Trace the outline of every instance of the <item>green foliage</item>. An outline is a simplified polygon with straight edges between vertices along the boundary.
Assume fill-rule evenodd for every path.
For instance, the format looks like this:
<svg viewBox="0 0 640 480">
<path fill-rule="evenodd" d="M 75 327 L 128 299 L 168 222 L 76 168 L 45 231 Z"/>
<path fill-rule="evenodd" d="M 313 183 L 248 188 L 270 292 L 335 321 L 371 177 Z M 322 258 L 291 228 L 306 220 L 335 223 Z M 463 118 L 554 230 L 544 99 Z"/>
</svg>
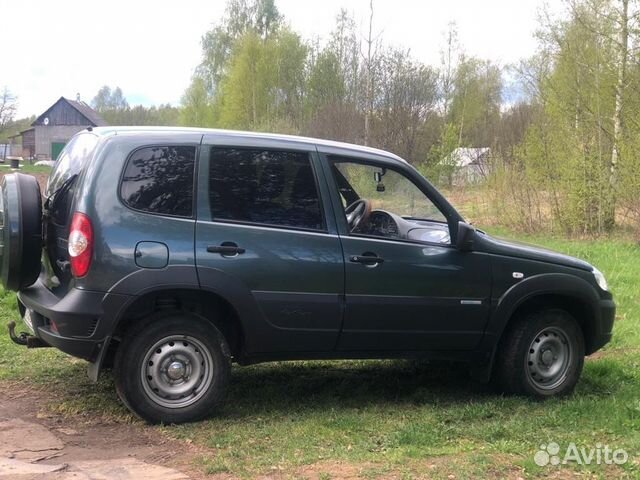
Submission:
<svg viewBox="0 0 640 480">
<path fill-rule="evenodd" d="M 230 64 L 228 74 L 221 83 L 219 93 L 216 97 L 216 105 L 219 110 L 219 122 L 221 126 L 227 128 L 253 129 L 268 127 L 276 119 L 281 119 L 294 126 L 302 115 L 302 98 L 305 79 L 303 74 L 306 57 L 306 47 L 297 35 L 287 30 L 283 30 L 276 35 L 266 40 L 261 39 L 256 33 L 248 32 L 238 40 L 236 52 Z"/>
<path fill-rule="evenodd" d="M 451 188 L 456 167 L 455 159 L 452 154 L 459 144 L 459 127 L 450 122 L 444 125 L 441 133 L 441 137 L 437 143 L 433 145 L 429 152 L 429 161 L 419 167 L 422 173 L 433 182 L 437 184 L 444 184 Z"/>
<path fill-rule="evenodd" d="M 432 144 L 450 133 L 441 130 L 445 123 L 457 125 L 458 144 L 481 145 L 490 141 L 496 129 L 487 127 L 499 119 L 500 87 L 500 71 L 489 63 L 471 59 L 454 72 L 459 83 L 452 88 L 454 112 L 446 123 L 437 120 L 441 99 L 440 76 L 437 70 L 414 60 L 406 50 L 387 48 L 378 39 L 373 42 L 365 60 L 355 22 L 343 9 L 336 18 L 336 26 L 324 48 L 308 44 L 286 27 L 274 3 L 265 1 L 233 0 L 228 3 L 225 17 L 203 37 L 203 60 L 183 98 L 184 112 L 180 120 L 185 124 L 198 124 L 254 130 L 277 130 L 369 144 L 394 151 L 414 163 L 430 163 Z"/>
<path fill-rule="evenodd" d="M 130 107 L 120 110 L 103 112 L 103 118 L 111 125 L 134 125 L 157 126 L 170 126 L 178 124 L 181 110 L 168 104 L 157 106 L 145 107 L 141 105 Z"/>
<path fill-rule="evenodd" d="M 458 146 L 483 147 L 490 146 L 495 143 L 496 130 L 500 117 L 502 82 L 501 71 L 497 66 L 488 61 L 483 61 L 473 58 L 464 58 L 457 68 L 454 80 L 454 91 L 449 112 L 449 123 L 455 125 L 458 130 Z"/>
<path fill-rule="evenodd" d="M 388 47 L 374 32 L 368 36 L 357 30 L 355 21 L 343 9 L 337 17 L 335 29 L 325 43 L 305 41 L 288 29 L 273 0 L 230 0 L 224 18 L 203 36 L 203 59 L 183 97 L 181 124 L 295 133 L 370 145 L 395 152 L 418 167 L 434 181 L 450 187 L 456 170 L 451 154 L 457 147 L 491 147 L 492 164 L 486 166 L 497 204 L 504 205 L 503 217 L 513 219 L 515 227 L 557 229 L 576 234 L 599 234 L 610 230 L 615 222 L 640 227 L 640 205 L 637 180 L 640 169 L 640 96 L 632 94 L 640 89 L 640 64 L 631 53 L 638 40 L 639 15 L 624 16 L 624 0 L 579 0 L 567 4 L 567 15 L 557 20 L 545 15 L 540 29 L 538 53 L 515 68 L 501 68 L 490 61 L 466 56 L 458 42 L 455 24 L 446 35 L 441 69 L 432 68 L 412 58 L 406 50 Z M 515 96 L 505 89 L 518 90 L 517 105 L 504 105 Z M 624 52 L 625 37 L 631 47 Z"/>
<path fill-rule="evenodd" d="M 538 58 L 538 69 L 533 80 L 540 112 L 529 127 L 519 150 L 519 158 L 511 165 L 524 179 L 527 189 L 535 191 L 546 201 L 547 207 L 536 222 L 530 217 L 531 224 L 544 223 L 544 219 L 569 233 L 600 233 L 610 229 L 614 222 L 615 198 L 637 197 L 638 190 L 631 177 L 637 170 L 638 157 L 631 154 L 635 149 L 627 143 L 633 128 L 628 122 L 622 146 L 620 185 L 612 184 L 611 156 L 614 145 L 614 113 L 618 75 L 616 30 L 620 21 L 614 2 L 609 0 L 575 3 L 571 16 L 567 21 L 551 23 L 542 34 L 542 50 Z M 513 205 L 516 209 L 523 210 L 520 206 Z"/>
<path fill-rule="evenodd" d="M 330 49 L 326 49 L 320 52 L 315 62 L 311 67 L 308 82 L 308 106 L 313 112 L 326 105 L 338 104 L 344 101 L 346 93 L 344 74 L 340 60 L 336 52 Z"/>
<path fill-rule="evenodd" d="M 27 117 L 8 121 L 2 129 L 0 129 L 0 143 L 9 143 L 9 137 L 18 134 L 23 131 L 29 128 L 36 118 L 35 116 Z"/>
<path fill-rule="evenodd" d="M 228 0 L 225 15 L 221 22 L 211 30 L 205 33 L 202 39 L 203 59 L 196 72 L 194 81 L 198 78 L 204 81 L 209 94 L 213 95 L 217 90 L 219 84 L 225 75 L 238 40 L 247 33 L 252 33 L 265 41 L 277 31 L 281 24 L 282 18 L 273 0 Z"/>
<path fill-rule="evenodd" d="M 192 82 L 185 92 L 182 98 L 182 108 L 180 112 L 180 123 L 185 126 L 202 127 L 210 127 L 215 125 L 214 109 L 212 107 L 212 102 L 205 82 L 202 78 L 196 77 Z"/>
<path fill-rule="evenodd" d="M 127 109 L 129 106 L 127 101 L 120 87 L 116 87 L 113 91 L 109 86 L 106 85 L 101 88 L 93 99 L 91 103 L 94 109 L 100 113 L 105 114 L 110 112 L 114 112 Z"/>
<path fill-rule="evenodd" d="M 169 104 L 156 106 L 146 107 L 139 105 L 131 107 L 128 103 L 120 87 L 116 87 L 113 91 L 109 86 L 103 86 L 98 92 L 92 101 L 92 105 L 101 115 L 108 124 L 113 126 L 124 125 L 129 125 L 168 126 L 177 124 L 180 116 L 180 110 L 176 107 L 174 107 Z"/>
</svg>

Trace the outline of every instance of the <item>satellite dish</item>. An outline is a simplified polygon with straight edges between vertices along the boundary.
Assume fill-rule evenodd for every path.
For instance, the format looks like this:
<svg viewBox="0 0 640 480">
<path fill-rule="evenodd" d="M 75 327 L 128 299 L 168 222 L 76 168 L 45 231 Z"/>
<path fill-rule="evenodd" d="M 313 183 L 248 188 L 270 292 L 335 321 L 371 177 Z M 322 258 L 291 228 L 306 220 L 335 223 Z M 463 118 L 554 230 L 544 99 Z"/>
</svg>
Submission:
<svg viewBox="0 0 640 480">
<path fill-rule="evenodd" d="M 46 127 L 49 123 L 49 118 L 47 117 L 45 117 L 43 121 L 43 123 Z"/>
</svg>

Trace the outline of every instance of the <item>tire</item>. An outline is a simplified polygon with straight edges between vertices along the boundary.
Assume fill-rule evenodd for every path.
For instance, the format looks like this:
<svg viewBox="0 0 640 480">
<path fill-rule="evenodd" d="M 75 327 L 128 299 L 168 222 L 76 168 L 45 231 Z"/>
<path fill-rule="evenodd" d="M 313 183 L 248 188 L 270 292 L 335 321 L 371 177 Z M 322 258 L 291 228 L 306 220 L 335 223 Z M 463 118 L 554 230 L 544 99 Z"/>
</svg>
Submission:
<svg viewBox="0 0 640 480">
<path fill-rule="evenodd" d="M 211 414 L 224 398 L 230 377 L 230 352 L 224 336 L 211 322 L 195 314 L 184 312 L 155 313 L 140 324 L 128 331 L 116 354 L 114 372 L 117 393 L 125 405 L 133 412 L 150 423 L 175 424 L 200 420 Z"/>
<path fill-rule="evenodd" d="M 19 173 L 4 175 L 0 190 L 0 279 L 5 289 L 10 290 L 20 290 L 33 284 L 40 274 L 41 266 L 42 234 L 42 203 L 39 185 L 35 177 Z"/>
<path fill-rule="evenodd" d="M 572 393 L 579 378 L 584 364 L 585 349 L 583 333 L 575 319 L 564 310 L 556 309 L 548 309 L 529 314 L 517 319 L 509 326 L 500 343 L 496 358 L 496 369 L 494 373 L 494 383 L 502 392 L 542 399 L 554 396 L 564 396 Z"/>
</svg>

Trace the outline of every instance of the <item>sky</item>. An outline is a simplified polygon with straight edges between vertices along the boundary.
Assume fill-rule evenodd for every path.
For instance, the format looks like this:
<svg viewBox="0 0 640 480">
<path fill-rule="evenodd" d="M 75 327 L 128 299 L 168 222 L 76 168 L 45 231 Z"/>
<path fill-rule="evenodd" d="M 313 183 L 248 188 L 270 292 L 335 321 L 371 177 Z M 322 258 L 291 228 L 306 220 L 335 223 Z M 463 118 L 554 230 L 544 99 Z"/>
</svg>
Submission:
<svg viewBox="0 0 640 480">
<path fill-rule="evenodd" d="M 18 97 L 18 117 L 40 114 L 61 96 L 75 98 L 77 93 L 88 104 L 102 85 L 120 86 L 131 105 L 178 104 L 201 57 L 201 36 L 223 16 L 226 0 L 110 0 L 106 2 L 67 0 L 0 0 L 0 32 L 3 40 L 0 49 L 0 88 L 6 87 Z M 414 58 L 427 64 L 438 65 L 446 31 L 450 22 L 456 22 L 460 42 L 467 54 L 493 60 L 503 66 L 534 54 L 536 47 L 535 33 L 542 0 L 374 0 L 374 30 L 386 44 L 409 49 Z M 276 0 L 276 4 L 292 28 L 304 38 L 327 38 L 335 24 L 335 17 L 341 8 L 346 8 L 365 32 L 369 13 L 369 0 Z M 560 10 L 558 0 L 554 1 L 551 9 Z"/>
</svg>

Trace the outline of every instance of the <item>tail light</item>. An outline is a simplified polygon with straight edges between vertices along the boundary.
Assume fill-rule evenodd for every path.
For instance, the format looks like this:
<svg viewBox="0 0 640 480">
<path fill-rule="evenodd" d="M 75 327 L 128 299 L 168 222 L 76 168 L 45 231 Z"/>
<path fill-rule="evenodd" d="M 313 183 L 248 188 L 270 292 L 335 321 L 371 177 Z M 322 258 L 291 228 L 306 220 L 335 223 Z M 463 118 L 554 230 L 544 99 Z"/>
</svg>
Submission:
<svg viewBox="0 0 640 480">
<path fill-rule="evenodd" d="M 82 213 L 76 212 L 72 219 L 68 243 L 68 251 L 70 258 L 71 272 L 76 277 L 83 277 L 88 273 L 92 259 L 94 238 L 92 225 L 89 217 Z"/>
</svg>

